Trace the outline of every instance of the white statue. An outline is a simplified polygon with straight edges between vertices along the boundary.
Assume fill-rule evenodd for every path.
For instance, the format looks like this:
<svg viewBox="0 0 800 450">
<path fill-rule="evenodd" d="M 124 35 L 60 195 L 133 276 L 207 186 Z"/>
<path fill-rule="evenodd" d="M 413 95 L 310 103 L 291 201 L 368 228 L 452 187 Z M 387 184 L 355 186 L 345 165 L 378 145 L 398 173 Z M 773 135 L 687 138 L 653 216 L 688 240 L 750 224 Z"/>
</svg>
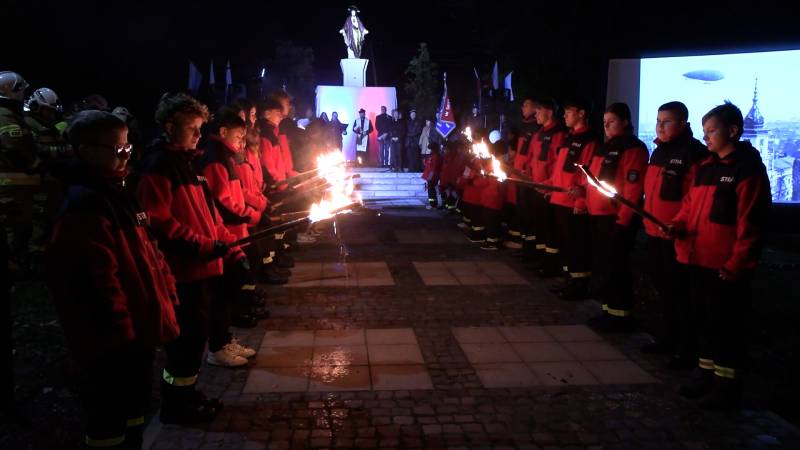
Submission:
<svg viewBox="0 0 800 450">
<path fill-rule="evenodd" d="M 360 11 L 353 5 L 348 8 L 349 15 L 339 33 L 343 36 L 344 42 L 347 47 L 348 55 L 348 59 L 361 58 L 361 52 L 365 36 L 370 32 L 365 28 L 363 23 L 357 15 Z"/>
</svg>

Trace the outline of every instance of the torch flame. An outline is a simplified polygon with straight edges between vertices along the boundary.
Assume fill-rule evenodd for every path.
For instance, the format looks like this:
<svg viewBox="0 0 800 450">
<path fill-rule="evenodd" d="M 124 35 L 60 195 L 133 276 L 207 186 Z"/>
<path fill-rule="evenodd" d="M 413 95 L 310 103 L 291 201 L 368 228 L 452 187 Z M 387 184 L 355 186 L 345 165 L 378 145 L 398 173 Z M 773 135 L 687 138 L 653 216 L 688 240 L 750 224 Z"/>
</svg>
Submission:
<svg viewBox="0 0 800 450">
<path fill-rule="evenodd" d="M 507 174 L 503 171 L 502 167 L 501 162 L 492 155 L 492 169 L 493 167 L 492 175 L 497 178 L 499 182 L 504 182 L 507 178 Z"/>
<path fill-rule="evenodd" d="M 586 176 L 587 181 L 601 193 L 606 196 L 610 198 L 614 198 L 619 192 L 611 185 L 603 180 L 597 179 L 589 174 L 584 166 L 580 164 L 575 165 L 582 170 Z"/>
<path fill-rule="evenodd" d="M 464 134 L 469 142 L 473 142 L 473 137 L 471 128 L 468 126 L 467 126 L 462 133 Z"/>
<path fill-rule="evenodd" d="M 489 150 L 487 145 L 482 140 L 478 143 L 472 145 L 472 153 L 476 155 L 478 158 L 487 159 L 492 156 Z"/>
<path fill-rule="evenodd" d="M 312 223 L 333 217 L 337 213 L 341 212 L 345 208 L 356 203 L 361 203 L 361 198 L 355 191 L 353 177 L 348 175 L 345 168 L 345 159 L 343 153 L 339 151 L 332 151 L 317 157 L 317 163 L 319 176 L 325 179 L 329 187 L 323 194 L 319 202 L 311 204 L 309 217 Z"/>
</svg>

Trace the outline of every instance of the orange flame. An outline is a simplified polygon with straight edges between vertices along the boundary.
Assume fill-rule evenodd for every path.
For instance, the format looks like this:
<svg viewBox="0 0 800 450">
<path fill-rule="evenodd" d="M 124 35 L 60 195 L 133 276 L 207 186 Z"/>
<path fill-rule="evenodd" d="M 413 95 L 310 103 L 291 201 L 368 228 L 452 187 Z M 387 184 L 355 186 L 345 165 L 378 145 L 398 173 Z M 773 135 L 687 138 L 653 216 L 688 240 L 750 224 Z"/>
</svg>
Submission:
<svg viewBox="0 0 800 450">
<path fill-rule="evenodd" d="M 361 203 L 361 198 L 355 191 L 353 178 L 347 174 L 344 155 L 339 151 L 332 151 L 317 157 L 318 175 L 325 179 L 330 187 L 322 194 L 322 198 L 318 202 L 311 204 L 309 217 L 312 223 L 333 217 L 347 207 L 356 203 Z"/>
</svg>

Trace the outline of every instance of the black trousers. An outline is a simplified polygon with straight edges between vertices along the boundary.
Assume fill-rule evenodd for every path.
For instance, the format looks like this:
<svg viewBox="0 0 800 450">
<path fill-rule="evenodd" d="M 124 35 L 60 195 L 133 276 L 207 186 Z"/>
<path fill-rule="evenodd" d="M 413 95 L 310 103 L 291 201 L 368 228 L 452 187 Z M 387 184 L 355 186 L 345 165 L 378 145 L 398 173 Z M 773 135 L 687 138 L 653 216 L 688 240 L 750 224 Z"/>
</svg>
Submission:
<svg viewBox="0 0 800 450">
<path fill-rule="evenodd" d="M 405 153 L 404 163 L 403 167 L 407 169 L 412 172 L 420 172 L 420 149 L 418 144 L 407 144 L 404 149 Z"/>
<path fill-rule="evenodd" d="M 392 142 L 390 149 L 390 162 L 393 169 L 397 170 L 401 170 L 404 166 L 404 162 L 403 147 L 401 143 L 397 142 Z"/>
<path fill-rule="evenodd" d="M 428 201 L 429 205 L 433 207 L 438 207 L 437 189 L 439 179 L 435 178 L 426 182 L 427 189 L 428 195 Z M 443 200 L 444 203 L 444 197 Z"/>
<path fill-rule="evenodd" d="M 552 205 L 555 209 L 555 226 L 558 237 L 557 241 L 559 245 L 563 271 L 568 272 L 570 278 L 587 278 L 591 276 L 592 256 L 589 218 L 588 214 L 575 215 L 572 208 L 558 205 Z"/>
<path fill-rule="evenodd" d="M 552 226 L 552 221 L 549 203 L 542 193 L 533 190 L 531 197 L 531 214 L 530 233 L 534 236 L 533 243 L 534 249 L 538 251 L 545 251 L 548 240 L 548 234 Z"/>
<path fill-rule="evenodd" d="M 534 200 L 535 191 L 527 186 L 517 185 L 517 208 L 516 208 L 518 219 L 519 229 L 524 248 L 531 251 L 535 249 L 536 236 L 533 229 L 533 223 L 535 219 L 535 213 L 533 204 Z"/>
<path fill-rule="evenodd" d="M 0 329 L 0 368 L 0 407 L 10 407 L 13 402 L 14 387 L 13 350 L 14 346 L 13 341 L 10 295 L 11 284 L 9 275 L 8 264 L 10 257 L 10 250 L 8 244 L 6 231 L 4 227 L 0 227 Z"/>
<path fill-rule="evenodd" d="M 80 397 L 86 417 L 86 431 L 85 446 L 92 448 L 132 448 L 140 448 L 145 414 L 151 394 L 153 349 L 136 348 L 132 345 L 128 345 L 90 362 L 80 362 L 81 374 Z"/>
<path fill-rule="evenodd" d="M 688 267 L 677 262 L 675 251 L 674 241 L 651 236 L 648 236 L 647 243 L 648 272 L 658 294 L 658 305 L 653 309 L 660 310 L 663 317 L 654 331 L 656 338 L 677 353 L 684 356 L 694 357 L 697 353 L 697 325 L 692 319 L 692 310 L 689 293 L 688 272 Z"/>
<path fill-rule="evenodd" d="M 498 209 L 493 209 L 484 207 L 480 207 L 482 219 L 481 222 L 484 229 L 484 235 L 488 244 L 494 246 L 499 246 L 500 242 L 502 211 Z"/>
<path fill-rule="evenodd" d="M 689 267 L 690 293 L 693 310 L 692 315 L 698 326 L 699 340 L 699 364 L 702 369 L 713 370 L 716 376 L 732 379 L 739 378 L 739 371 L 743 365 L 746 353 L 747 336 L 747 316 L 750 312 L 750 280 L 735 282 L 724 281 L 720 278 L 717 270 L 691 266 Z"/>
<path fill-rule="evenodd" d="M 634 304 L 630 258 L 638 229 L 638 222 L 634 221 L 628 226 L 616 225 L 617 215 L 604 215 L 602 216 L 589 216 L 593 253 L 593 277 L 597 277 L 598 296 L 603 306 L 603 310 L 612 316 L 621 317 L 627 317 L 632 314 Z"/>
<path fill-rule="evenodd" d="M 567 215 L 558 212 L 558 206 L 551 204 L 548 200 L 543 210 L 545 211 L 543 227 L 545 228 L 544 235 L 545 239 L 544 244 L 544 253 L 543 268 L 546 273 L 554 274 L 563 272 L 562 256 L 561 254 L 564 245 L 561 241 L 565 239 L 563 231 L 566 227 Z"/>
<path fill-rule="evenodd" d="M 216 316 L 222 306 L 215 300 L 215 296 L 220 296 L 223 282 L 221 276 L 190 283 L 177 283 L 177 291 L 180 303 L 176 308 L 177 317 L 181 332 L 178 338 L 165 346 L 167 357 L 164 377 L 168 384 L 179 386 L 193 385 L 198 375 L 209 334 L 212 304 L 214 309 L 214 328 L 222 327 L 219 322 L 226 319 Z"/>
</svg>

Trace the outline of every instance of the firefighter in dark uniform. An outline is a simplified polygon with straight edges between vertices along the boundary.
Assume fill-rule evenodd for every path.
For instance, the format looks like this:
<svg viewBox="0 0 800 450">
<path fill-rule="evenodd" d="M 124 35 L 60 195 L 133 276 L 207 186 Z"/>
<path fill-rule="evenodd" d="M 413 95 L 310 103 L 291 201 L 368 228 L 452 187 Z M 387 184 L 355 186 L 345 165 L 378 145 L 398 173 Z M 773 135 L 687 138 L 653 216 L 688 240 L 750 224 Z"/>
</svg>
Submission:
<svg viewBox="0 0 800 450">
<path fill-rule="evenodd" d="M 640 221 L 631 208 L 620 205 L 589 184 L 584 177 L 584 184 L 587 194 L 587 207 L 589 215 L 594 261 L 593 276 L 600 278 L 595 298 L 602 303 L 603 314 L 589 321 L 591 326 L 607 331 L 632 331 L 633 295 L 633 283 L 630 259 Z M 590 165 L 591 172 L 601 181 L 613 187 L 620 196 L 637 205 L 642 201 L 644 175 L 646 170 L 649 153 L 644 143 L 635 137 L 629 107 L 623 103 L 613 103 L 606 108 L 603 118 L 606 141 L 595 153 Z"/>
<path fill-rule="evenodd" d="M 10 290 L 12 286 L 11 279 L 17 275 L 13 269 L 18 268 L 26 256 L 32 221 L 32 200 L 33 194 L 40 184 L 40 178 L 34 174 L 38 164 L 34 141 L 29 129 L 25 126 L 22 114 L 24 94 L 28 84 L 19 74 L 3 70 L 0 74 L 0 237 L 2 241 L 2 277 L 0 277 L 0 325 L 3 329 L 0 339 L 0 359 L 3 367 L 0 376 L 0 399 L 4 408 L 12 407 L 14 386 L 12 362 L 13 358 L 13 349 L 9 297 Z"/>
<path fill-rule="evenodd" d="M 65 202 L 54 227 L 52 239 L 47 249 L 48 279 L 67 342 L 81 370 L 81 395 L 87 419 L 84 445 L 88 448 L 141 449 L 145 410 L 151 394 L 152 366 L 155 347 L 175 339 L 180 334 L 174 308 L 177 301 L 175 281 L 148 228 L 148 216 L 125 187 L 126 166 L 132 149 L 127 140 L 127 126 L 108 112 L 84 111 L 77 114 L 70 123 L 68 134 L 78 156 L 62 174 L 68 188 Z"/>
<path fill-rule="evenodd" d="M 582 99 L 564 102 L 564 112 L 565 124 L 570 130 L 558 154 L 549 184 L 562 188 L 567 192 L 553 192 L 549 199 L 554 211 L 554 237 L 547 244 L 546 252 L 551 259 L 560 259 L 566 283 L 560 286 L 553 286 L 565 300 L 577 300 L 587 298 L 589 279 L 591 275 L 591 244 L 586 202 L 586 191 L 583 185 L 583 177 L 576 164 L 588 165 L 600 142 L 599 137 L 588 127 L 588 119 L 591 109 L 591 103 Z"/>
<path fill-rule="evenodd" d="M 70 162 L 72 156 L 70 147 L 64 137 L 64 131 L 67 125 L 62 116 L 62 107 L 56 93 L 51 89 L 44 87 L 35 90 L 31 96 L 26 100 L 24 108 L 25 114 L 24 121 L 32 132 L 37 148 L 37 153 L 41 161 L 40 170 L 42 181 L 41 191 L 34 195 L 33 231 L 32 250 L 38 251 L 47 240 L 54 217 L 63 199 L 63 190 L 59 180 L 60 174 Z"/>
<path fill-rule="evenodd" d="M 680 211 L 682 201 L 692 184 L 699 163 L 708 156 L 707 147 L 692 136 L 692 130 L 688 121 L 688 109 L 682 102 L 672 101 L 660 106 L 657 113 L 655 149 L 652 154 L 645 177 L 644 209 L 666 224 Z M 665 320 L 659 321 L 659 328 L 654 330 L 655 340 L 642 347 L 644 352 L 671 356 L 668 366 L 674 369 L 688 369 L 696 366 L 697 357 L 696 327 L 687 320 L 690 309 L 685 267 L 676 261 L 674 240 L 667 237 L 657 225 L 649 221 L 643 221 L 644 229 L 647 236 L 647 256 L 652 280 L 658 294 L 659 306 Z"/>
<path fill-rule="evenodd" d="M 671 224 L 670 234 L 676 237 L 675 245 L 678 262 L 689 266 L 690 296 L 700 337 L 699 358 L 699 376 L 690 384 L 682 387 L 681 392 L 685 397 L 696 398 L 703 397 L 702 406 L 709 409 L 732 409 L 738 405 L 741 397 L 741 374 L 747 347 L 747 315 L 750 308 L 750 283 L 761 253 L 764 232 L 771 204 L 771 193 L 769 179 L 759 152 L 748 142 L 739 140 L 743 132 L 743 118 L 740 110 L 733 104 L 727 103 L 714 108 L 703 117 L 704 138 L 711 155 L 700 164 L 695 178 L 680 211 Z"/>
<path fill-rule="evenodd" d="M 522 249 L 525 240 L 529 233 L 525 233 L 526 230 L 530 231 L 528 226 L 532 220 L 532 189 L 527 186 L 511 182 L 511 187 L 507 189 L 505 201 L 507 205 L 508 240 L 503 245 L 509 248 L 516 249 Z M 523 102 L 521 109 L 522 113 L 522 119 L 519 129 L 519 138 L 513 153 L 512 165 L 515 170 L 521 172 L 527 172 L 530 159 L 530 149 L 533 137 L 539 128 L 535 116 L 535 102 L 533 98 L 526 98 Z M 528 240 L 529 247 L 533 240 Z M 517 254 L 522 255 L 522 251 Z"/>
</svg>

